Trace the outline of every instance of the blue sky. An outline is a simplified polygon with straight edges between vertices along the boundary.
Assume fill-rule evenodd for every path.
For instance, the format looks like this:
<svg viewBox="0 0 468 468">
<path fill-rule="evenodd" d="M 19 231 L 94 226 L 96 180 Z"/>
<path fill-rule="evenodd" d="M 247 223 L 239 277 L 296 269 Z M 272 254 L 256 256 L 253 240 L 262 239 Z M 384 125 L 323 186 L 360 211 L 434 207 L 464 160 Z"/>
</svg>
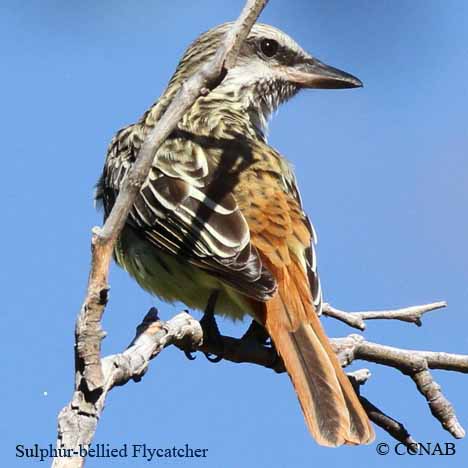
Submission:
<svg viewBox="0 0 468 468">
<path fill-rule="evenodd" d="M 294 163 L 306 208 L 319 234 L 319 263 L 326 300 L 349 310 L 402 306 L 447 299 L 450 308 L 426 316 L 422 329 L 405 323 L 368 323 L 367 339 L 402 347 L 466 353 L 468 348 L 467 287 L 468 190 L 467 129 L 468 87 L 468 3 L 460 0 L 334 1 L 272 0 L 260 19 L 283 29 L 319 59 L 361 77 L 366 87 L 357 90 L 304 92 L 283 107 L 271 124 L 270 142 Z M 2 171 L 3 228 L 0 233 L 4 266 L 0 271 L 3 322 L 2 449 L 12 464 L 27 465 L 34 462 L 15 460 L 15 444 L 54 443 L 57 411 L 70 399 L 73 381 L 73 333 L 75 317 L 83 298 L 88 270 L 90 229 L 102 219 L 92 205 L 93 186 L 101 171 L 107 144 L 116 130 L 136 120 L 161 93 L 186 46 L 204 29 L 237 17 L 244 1 L 97 1 L 63 2 L 50 0 L 14 2 L 6 0 L 0 4 Z M 209 449 L 207 458 L 193 464 L 185 460 L 168 462 L 166 466 L 246 467 L 375 466 L 460 466 L 468 462 L 466 441 L 456 441 L 457 455 L 450 457 L 377 456 L 374 446 L 332 450 L 318 447 L 309 437 L 288 377 L 252 365 L 211 364 L 201 356 L 191 363 L 176 349 L 168 349 L 155 360 L 143 381 L 111 392 L 94 442 L 119 445 L 145 442 L 150 447 L 192 446 Z M 453 441 L 434 419 L 412 383 L 393 370 L 364 364 L 374 375 L 363 391 L 373 402 L 404 423 L 416 439 L 427 442 Z M 182 309 L 181 305 L 163 305 L 138 288 L 126 274 L 113 265 L 111 275 L 111 299 L 103 322 L 108 335 L 102 348 L 106 354 L 122 350 L 133 336 L 135 326 L 151 305 L 159 306 L 164 319 Z M 464 424 L 468 425 L 467 376 L 437 371 L 436 376 Z M 353 330 L 324 318 L 329 335 L 342 336 Z M 223 332 L 239 336 L 247 324 L 221 323 Z M 112 460 L 89 460 L 88 467 L 111 466 Z M 144 466 L 143 462 L 123 458 L 117 466 Z M 388 435 L 377 429 L 377 442 L 393 443 Z"/>
</svg>

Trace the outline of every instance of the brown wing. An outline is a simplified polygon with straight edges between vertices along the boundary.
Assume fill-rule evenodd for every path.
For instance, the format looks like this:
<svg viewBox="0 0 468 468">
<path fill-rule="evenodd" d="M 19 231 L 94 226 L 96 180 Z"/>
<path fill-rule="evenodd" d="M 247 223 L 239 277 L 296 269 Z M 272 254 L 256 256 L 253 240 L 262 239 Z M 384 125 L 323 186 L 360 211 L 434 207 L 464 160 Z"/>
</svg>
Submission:
<svg viewBox="0 0 468 468">
<path fill-rule="evenodd" d="M 244 174 L 241 183 L 235 192 L 237 202 L 248 224 L 251 236 L 251 242 L 268 262 L 279 268 L 290 265 L 293 255 L 307 274 L 312 298 L 316 312 L 320 315 L 322 304 L 322 293 L 318 274 L 315 249 L 316 235 L 312 225 L 302 209 L 300 197 L 294 175 L 290 167 L 272 148 L 262 144 L 260 150 L 264 155 L 261 162 L 257 163 Z"/>
<path fill-rule="evenodd" d="M 128 224 L 136 228 L 135 232 L 157 248 L 185 259 L 191 263 L 219 277 L 242 293 L 254 299 L 264 301 L 272 297 L 276 289 L 276 281 L 264 266 L 256 249 L 250 241 L 249 227 L 233 196 L 233 188 L 249 159 L 248 145 L 231 140 L 221 141 L 213 138 L 197 137 L 186 132 L 178 131 L 162 145 L 154 164 L 129 215 Z M 98 187 L 97 197 L 103 201 L 106 215 L 110 212 L 122 182 L 133 162 L 143 139 L 140 128 L 136 125 L 123 130 L 116 136 L 109 149 L 104 172 Z"/>
</svg>

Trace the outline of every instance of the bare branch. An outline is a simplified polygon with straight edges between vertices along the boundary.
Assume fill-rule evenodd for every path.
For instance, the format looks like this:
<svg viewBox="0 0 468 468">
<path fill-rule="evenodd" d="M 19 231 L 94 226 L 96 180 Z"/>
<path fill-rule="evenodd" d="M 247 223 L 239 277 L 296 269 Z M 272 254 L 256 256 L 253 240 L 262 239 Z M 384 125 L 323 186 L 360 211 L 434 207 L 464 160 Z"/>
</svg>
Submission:
<svg viewBox="0 0 468 468">
<path fill-rule="evenodd" d="M 247 37 L 253 25 L 268 2 L 268 0 L 261 0 L 259 1 L 248 1 L 236 22 L 234 26 L 229 33 L 225 43 L 224 58 L 225 56 L 224 65 L 228 70 L 234 66 L 242 44 Z"/>
<path fill-rule="evenodd" d="M 355 371 L 349 372 L 346 373 L 352 382 L 354 387 L 358 390 L 359 386 L 363 385 L 370 379 L 371 375 L 371 373 L 369 369 L 363 368 L 364 369 L 359 369 Z"/>
<path fill-rule="evenodd" d="M 370 420 L 387 432 L 395 439 L 404 444 L 409 449 L 414 449 L 418 444 L 409 433 L 403 424 L 399 422 L 385 413 L 369 401 L 366 397 L 360 396 L 360 401 Z"/>
<path fill-rule="evenodd" d="M 337 353 L 341 358 L 342 365 L 349 365 L 354 359 L 360 359 L 404 370 L 411 370 L 421 366 L 421 359 L 429 369 L 449 370 L 464 373 L 468 373 L 468 355 L 440 352 L 416 350 L 407 350 L 365 341 L 362 335 L 352 334 L 344 338 L 335 338 L 331 340 Z"/>
<path fill-rule="evenodd" d="M 406 350 L 365 341 L 362 336 L 354 334 L 344 338 L 331 338 L 331 343 L 343 367 L 347 366 L 356 360 L 363 360 L 395 368 L 411 378 L 415 383 L 417 388 L 426 400 L 432 413 L 442 426 L 456 438 L 464 437 L 465 431 L 458 421 L 452 405 L 442 393 L 440 387 L 433 378 L 429 369 L 441 369 L 459 372 L 468 373 L 468 355 L 461 355 L 441 352 Z M 273 370 L 280 373 L 285 371 L 283 363 L 278 357 L 274 349 L 251 339 L 245 340 L 222 336 L 217 343 L 205 342 L 199 349 L 203 351 L 217 355 L 222 355 L 224 359 L 238 363 L 253 363 Z M 369 417 L 400 441 L 406 444 L 415 444 L 414 440 L 408 435 L 403 425 L 385 414 L 368 402 L 367 407 L 371 413 Z M 354 373 L 349 374 L 350 378 L 363 382 L 369 378 L 369 374 L 364 370 L 360 370 L 358 374 Z"/>
<path fill-rule="evenodd" d="M 106 357 L 101 361 L 105 378 L 105 392 L 110 391 L 113 387 L 124 385 L 130 380 L 139 381 L 148 369 L 149 361 L 155 357 L 167 346 L 176 343 L 180 346 L 196 348 L 200 346 L 203 340 L 203 333 L 200 324 L 186 312 L 180 313 L 167 322 L 159 321 L 157 311 L 153 308 L 148 312 L 143 321 L 137 329 L 137 335 L 127 350 L 122 353 Z"/>
<path fill-rule="evenodd" d="M 285 372 L 284 366 L 274 349 L 255 338 L 255 333 L 248 333 L 241 339 L 223 336 L 214 342 L 202 342 L 202 331 L 199 323 L 193 319 L 186 313 L 179 314 L 167 323 L 159 321 L 153 309 L 137 329 L 136 337 L 125 352 L 102 359 L 102 366 L 105 383 L 102 392 L 93 392 L 94 399 L 90 398 L 89 391 L 85 388 L 77 388 L 72 403 L 63 409 L 59 418 L 59 441 L 57 447 L 74 447 L 89 444 L 92 438 L 108 392 L 117 385 L 123 385 L 132 379 L 138 381 L 146 371 L 150 360 L 169 344 L 173 344 L 184 350 L 197 349 L 204 352 L 222 356 L 226 360 L 238 363 L 251 363 L 272 369 L 276 372 Z M 434 380 L 428 369 L 442 369 L 468 373 L 468 356 L 454 354 L 400 349 L 366 341 L 362 336 L 353 334 L 343 338 L 330 339 L 343 368 L 357 360 L 363 360 L 395 368 L 412 379 L 420 392 L 425 398 L 433 415 L 439 420 L 444 428 L 457 438 L 464 437 L 464 431 L 457 419 L 452 406 L 441 392 L 439 385 Z M 360 396 L 363 406 L 371 420 L 409 448 L 415 448 L 417 443 L 401 423 L 389 416 L 364 397 Z M 357 389 L 370 378 L 370 372 L 364 368 L 347 374 Z M 81 466 L 82 460 L 60 458 L 53 462 L 55 467 Z"/>
<path fill-rule="evenodd" d="M 428 304 L 408 307 L 399 309 L 389 310 L 370 311 L 348 312 L 333 307 L 328 303 L 324 303 L 322 311 L 323 315 L 339 320 L 354 328 L 364 331 L 366 327 L 365 320 L 386 319 L 398 320 L 416 324 L 418 326 L 422 326 L 421 318 L 427 312 L 447 307 L 446 301 L 441 301 Z"/>
<path fill-rule="evenodd" d="M 361 403 L 367 414 L 370 420 L 387 432 L 395 439 L 404 444 L 409 449 L 414 450 L 417 446 L 417 442 L 413 439 L 404 426 L 404 425 L 386 414 L 367 399 L 360 394 L 360 387 L 368 381 L 371 375 L 370 371 L 367 369 L 359 369 L 359 370 L 347 373 L 348 376 L 356 392 L 359 396 Z"/>
<path fill-rule="evenodd" d="M 452 405 L 442 393 L 440 387 L 433 378 L 429 369 L 448 369 L 468 373 L 468 356 L 452 354 L 410 350 L 401 349 L 365 341 L 361 335 L 350 335 L 346 338 L 332 339 L 332 344 L 340 359 L 341 363 L 345 366 L 358 359 L 385 365 L 399 370 L 413 380 L 418 390 L 425 398 L 433 415 L 438 419 L 444 428 L 456 438 L 464 437 L 465 431 L 458 421 Z"/>
<path fill-rule="evenodd" d="M 71 403 L 60 411 L 58 422 L 58 434 L 57 449 L 70 448 L 75 450 L 89 445 L 93 437 L 109 391 L 116 386 L 122 386 L 131 380 L 139 381 L 148 369 L 149 362 L 160 353 L 162 349 L 173 343 L 195 349 L 201 345 L 203 333 L 200 324 L 186 312 L 180 313 L 167 322 L 159 321 L 156 309 L 151 309 L 137 329 L 136 335 L 128 349 L 119 354 L 109 356 L 102 359 L 102 366 L 104 382 L 103 390 L 92 394 L 94 398 L 90 398 L 88 389 L 82 386 L 76 389 Z M 84 460 L 79 454 L 73 457 L 55 457 L 53 464 L 53 468 L 73 468 L 83 466 Z"/>
</svg>

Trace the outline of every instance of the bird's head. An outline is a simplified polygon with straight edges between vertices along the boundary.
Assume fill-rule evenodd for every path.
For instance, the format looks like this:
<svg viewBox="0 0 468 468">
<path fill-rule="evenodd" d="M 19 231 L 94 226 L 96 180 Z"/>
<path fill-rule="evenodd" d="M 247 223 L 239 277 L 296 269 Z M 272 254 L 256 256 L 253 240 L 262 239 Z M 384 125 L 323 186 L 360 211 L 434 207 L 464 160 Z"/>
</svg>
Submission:
<svg viewBox="0 0 468 468">
<path fill-rule="evenodd" d="M 263 133 L 266 127 L 268 118 L 281 104 L 302 89 L 308 88 L 319 89 L 334 89 L 362 87 L 362 82 L 352 75 L 323 63 L 306 52 L 290 37 L 279 29 L 268 25 L 257 23 L 253 27 L 249 35 L 242 45 L 235 64 L 228 72 L 216 89 L 216 98 L 224 94 L 229 101 L 240 103 L 250 115 L 256 125 Z M 180 83 L 194 73 L 214 55 L 232 24 L 226 23 L 205 32 L 188 48 L 177 69 L 168 88 Z"/>
</svg>

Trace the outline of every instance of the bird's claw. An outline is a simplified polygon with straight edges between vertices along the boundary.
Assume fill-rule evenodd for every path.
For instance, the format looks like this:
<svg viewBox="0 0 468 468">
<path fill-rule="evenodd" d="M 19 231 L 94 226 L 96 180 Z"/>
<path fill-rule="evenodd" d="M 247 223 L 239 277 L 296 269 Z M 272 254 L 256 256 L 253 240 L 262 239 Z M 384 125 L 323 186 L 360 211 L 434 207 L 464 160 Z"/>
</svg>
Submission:
<svg viewBox="0 0 468 468">
<path fill-rule="evenodd" d="M 283 361 L 281 357 L 277 351 L 276 348 L 273 343 L 271 343 L 271 347 L 273 351 L 273 357 L 270 366 L 274 371 L 278 373 L 281 372 L 279 369 L 284 366 Z"/>
<path fill-rule="evenodd" d="M 272 359 L 269 367 L 278 372 L 280 372 L 277 370 L 282 368 L 282 359 L 269 335 L 264 326 L 262 326 L 258 321 L 253 320 L 249 327 L 242 337 L 241 341 L 246 343 L 253 341 L 261 346 L 269 348 L 272 350 Z"/>
<path fill-rule="evenodd" d="M 216 355 L 211 353 L 205 352 L 203 352 L 207 360 L 213 363 L 217 363 L 221 361 L 223 358 L 223 356 L 221 355 Z"/>
<path fill-rule="evenodd" d="M 206 352 L 202 352 L 210 362 L 215 363 L 220 362 L 223 358 L 223 354 L 224 346 L 219 329 L 214 316 L 214 310 L 217 298 L 219 293 L 216 290 L 210 297 L 204 314 L 200 322 L 203 330 L 204 342 L 207 343 L 209 342 L 215 344 L 217 349 L 219 349 L 221 352 L 217 354 Z"/>
<path fill-rule="evenodd" d="M 210 352 L 202 351 L 208 361 L 215 363 L 219 362 L 223 359 L 224 345 L 219 329 L 214 316 L 214 310 L 218 295 L 218 291 L 214 291 L 210 296 L 203 316 L 199 322 L 203 331 L 203 340 L 205 343 L 212 343 L 218 353 L 215 354 Z M 183 350 L 186 358 L 192 361 L 196 359 L 195 354 L 196 350 Z"/>
<path fill-rule="evenodd" d="M 196 351 L 189 351 L 185 350 L 183 351 L 185 355 L 188 360 L 192 361 L 196 359 L 196 357 L 193 353 Z"/>
</svg>

